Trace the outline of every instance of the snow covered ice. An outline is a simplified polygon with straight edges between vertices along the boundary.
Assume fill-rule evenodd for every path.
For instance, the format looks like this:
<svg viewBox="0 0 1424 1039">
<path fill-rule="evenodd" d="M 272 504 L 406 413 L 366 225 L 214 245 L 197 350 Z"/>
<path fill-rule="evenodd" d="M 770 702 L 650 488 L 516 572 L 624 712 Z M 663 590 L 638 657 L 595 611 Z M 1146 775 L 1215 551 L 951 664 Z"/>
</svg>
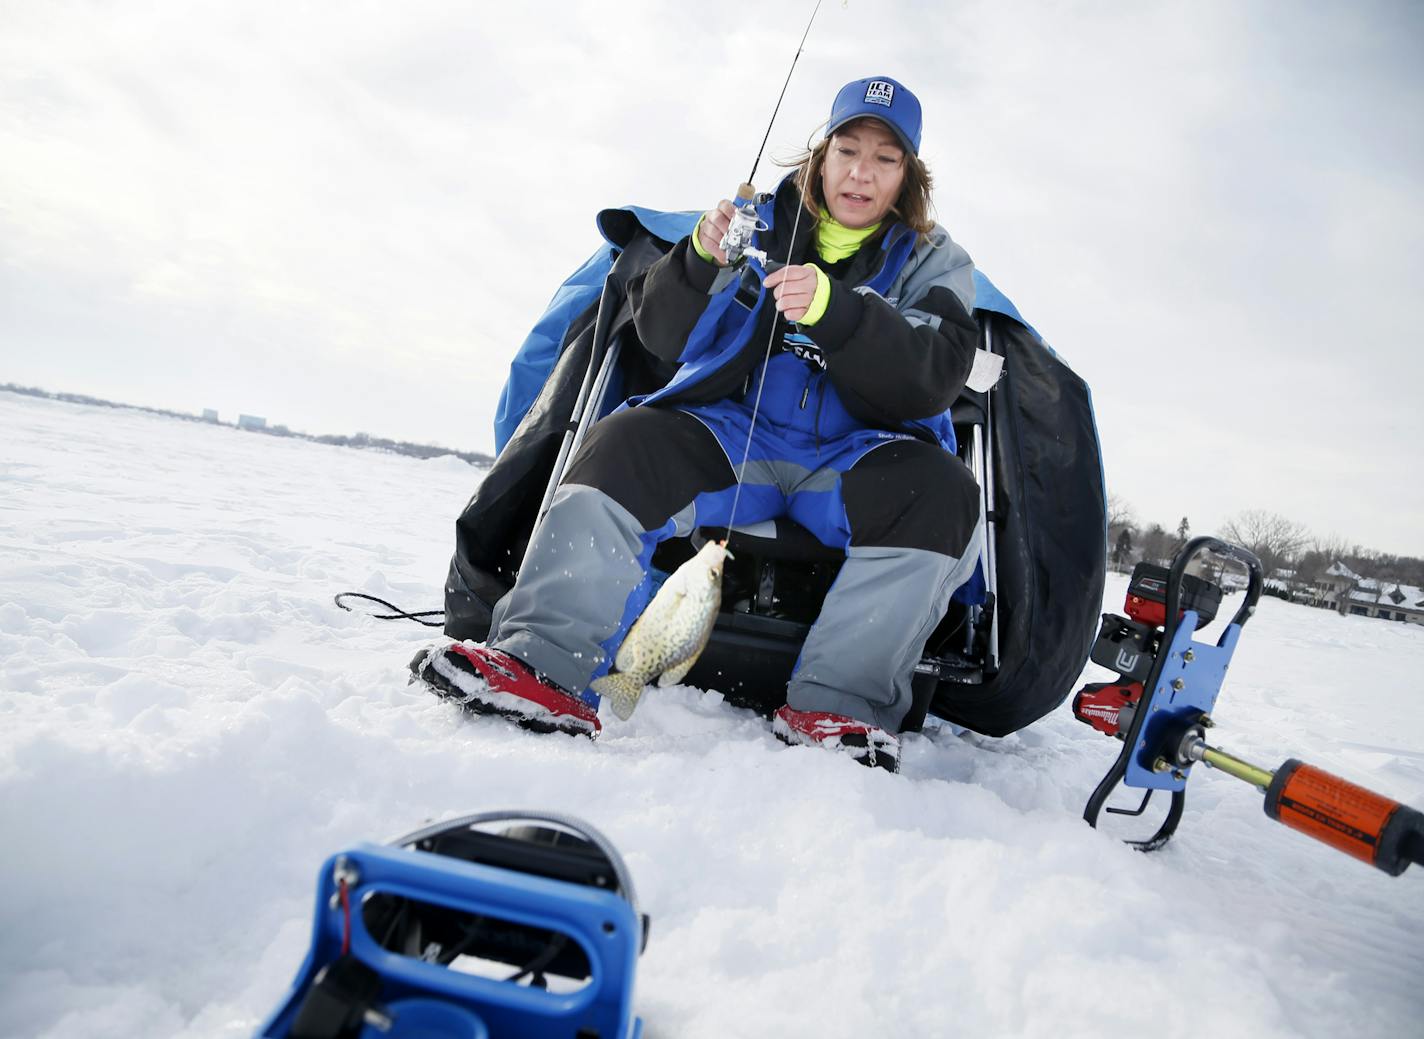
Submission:
<svg viewBox="0 0 1424 1039">
<path fill-rule="evenodd" d="M 463 463 L 354 451 L 153 416 L 0 394 L 0 1034 L 30 1036 L 248 1036 L 284 994 L 306 949 L 316 872 L 327 855 L 359 840 L 391 838 L 429 820 L 490 808 L 540 808 L 586 817 L 624 852 L 653 925 L 635 996 L 650 1037 L 822 1036 L 1383 1035 L 1416 1034 L 1424 1009 L 1424 868 L 1392 879 L 1267 820 L 1252 787 L 1198 768 L 1177 837 L 1161 853 L 1141 855 L 1080 818 L 1083 803 L 1119 747 L 1061 710 L 1022 733 L 999 741 L 940 728 L 906 739 L 898 778 L 821 751 L 777 744 L 766 720 L 685 687 L 651 691 L 627 724 L 605 713 L 601 740 L 532 736 L 493 719 L 472 719 L 406 681 L 405 664 L 434 631 L 339 611 L 331 595 L 354 587 L 414 608 L 438 608 L 454 520 L 479 475 Z M 1270 769 L 1296 756 L 1417 807 L 1424 805 L 1424 629 L 1266 601 L 1246 629 L 1216 712 L 1218 745 Z M 1110 577 L 1105 606 L 1120 610 L 1126 579 Z"/>
</svg>

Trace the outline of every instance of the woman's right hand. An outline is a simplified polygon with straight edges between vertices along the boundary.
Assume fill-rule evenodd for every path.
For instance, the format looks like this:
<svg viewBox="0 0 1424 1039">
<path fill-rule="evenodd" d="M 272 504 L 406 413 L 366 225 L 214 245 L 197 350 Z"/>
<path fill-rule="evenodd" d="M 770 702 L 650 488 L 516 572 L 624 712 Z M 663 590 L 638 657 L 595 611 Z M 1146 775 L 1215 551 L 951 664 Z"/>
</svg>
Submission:
<svg viewBox="0 0 1424 1039">
<path fill-rule="evenodd" d="M 729 264 L 721 244 L 735 212 L 732 202 L 724 199 L 718 203 L 715 208 L 704 213 L 698 225 L 698 240 L 703 250 L 712 256 L 717 265 L 725 267 Z"/>
</svg>

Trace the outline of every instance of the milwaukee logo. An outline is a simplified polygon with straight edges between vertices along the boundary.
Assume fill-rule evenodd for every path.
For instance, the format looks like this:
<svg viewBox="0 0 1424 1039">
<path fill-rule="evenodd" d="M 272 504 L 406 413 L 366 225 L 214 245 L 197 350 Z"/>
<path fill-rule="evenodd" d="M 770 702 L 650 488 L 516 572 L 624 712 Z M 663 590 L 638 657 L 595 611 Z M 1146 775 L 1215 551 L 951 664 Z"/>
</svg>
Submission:
<svg viewBox="0 0 1424 1039">
<path fill-rule="evenodd" d="M 1088 705 L 1081 708 L 1079 712 L 1081 715 L 1100 718 L 1106 721 L 1117 721 L 1121 709 L 1102 705 Z"/>
</svg>

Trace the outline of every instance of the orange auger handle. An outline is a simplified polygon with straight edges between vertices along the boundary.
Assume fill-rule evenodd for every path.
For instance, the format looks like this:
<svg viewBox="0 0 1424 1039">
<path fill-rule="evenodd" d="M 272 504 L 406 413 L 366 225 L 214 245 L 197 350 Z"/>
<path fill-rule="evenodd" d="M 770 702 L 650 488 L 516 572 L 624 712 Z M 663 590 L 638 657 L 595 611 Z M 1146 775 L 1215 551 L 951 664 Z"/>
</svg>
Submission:
<svg viewBox="0 0 1424 1039">
<path fill-rule="evenodd" d="M 1412 864 L 1424 864 L 1424 813 L 1373 792 L 1297 759 L 1289 759 L 1275 772 L 1266 793 L 1264 807 L 1266 814 L 1287 826 L 1372 865 L 1395 877 Z"/>
</svg>

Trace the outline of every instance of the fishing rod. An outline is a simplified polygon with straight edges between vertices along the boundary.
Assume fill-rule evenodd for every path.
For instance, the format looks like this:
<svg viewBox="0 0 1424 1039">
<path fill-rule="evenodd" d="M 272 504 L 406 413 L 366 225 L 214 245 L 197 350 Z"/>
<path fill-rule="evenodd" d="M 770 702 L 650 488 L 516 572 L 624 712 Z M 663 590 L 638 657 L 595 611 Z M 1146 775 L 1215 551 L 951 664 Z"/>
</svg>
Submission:
<svg viewBox="0 0 1424 1039">
<path fill-rule="evenodd" d="M 553 468 L 555 478 L 550 480 L 537 510 L 523 559 L 527 560 L 537 532 L 550 508 L 567 461 L 582 443 L 597 413 L 596 402 L 601 400 L 619 362 L 619 346 L 617 341 L 607 344 L 613 319 L 622 301 L 621 289 L 611 271 L 605 282 L 594 327 L 594 358 L 602 352 L 602 359 L 591 364 L 580 387 L 570 419 L 570 426 L 564 433 Z M 822 1 L 817 0 L 799 43 L 754 162 L 749 181 L 739 186 L 735 195 L 737 210 L 721 245 L 732 264 L 747 256 L 754 256 L 766 267 L 771 265 L 765 253 L 751 246 L 755 232 L 768 229 L 757 217 L 754 206 L 756 191 L 752 184 L 777 114 Z M 734 516 L 741 485 L 741 472 L 732 512 Z M 800 215 L 798 206 L 797 222 L 793 226 L 793 243 Z M 747 463 L 744 455 L 742 471 Z"/>
<path fill-rule="evenodd" d="M 741 463 L 736 472 L 736 487 L 723 538 L 704 543 L 694 556 L 684 561 L 660 586 L 627 631 L 608 672 L 591 683 L 593 691 L 610 700 L 615 714 L 625 721 L 632 715 L 647 684 L 654 678 L 661 687 L 681 680 L 695 663 L 707 643 L 720 604 L 723 562 L 732 555 L 728 548 L 752 443 L 752 437 L 766 379 L 759 380 Z M 765 251 L 752 247 L 756 232 L 770 229 L 755 213 L 755 189 L 749 181 L 738 188 L 734 216 L 719 245 L 730 267 L 743 266 L 749 258 L 759 261 L 763 275 L 789 264 L 804 205 L 798 204 L 784 264 L 773 264 Z M 752 169 L 753 178 L 781 103 L 820 4 L 818 0 L 800 42 Z M 768 363 L 780 321 L 772 320 L 762 368 Z M 759 302 L 765 287 L 756 283 L 755 270 L 740 272 L 750 276 Z"/>
<path fill-rule="evenodd" d="M 754 184 L 757 169 L 780 107 L 822 1 L 817 0 L 792 60 L 748 179 L 737 188 L 733 217 L 719 244 L 729 264 L 734 266 L 748 258 L 756 259 L 769 274 L 774 263 L 765 251 L 755 248 L 752 243 L 757 232 L 768 230 L 769 226 L 760 220 L 755 208 L 756 191 Z M 721 542 L 724 548 L 729 542 L 742 487 L 765 380 L 765 366 L 769 361 L 777 330 L 777 322 L 773 319 L 763 360 L 763 377 L 759 380 L 742 459 L 737 471 L 737 485 L 726 527 L 726 536 Z M 804 205 L 798 204 L 787 246 L 786 260 L 779 266 L 789 265 Z"/>
<path fill-rule="evenodd" d="M 790 66 L 780 94 L 775 106 L 765 134 L 746 184 L 754 183 L 758 166 L 768 140 L 775 119 L 789 84 L 790 80 L 803 49 L 813 23 L 822 1 L 818 0 L 809 19 Z"/>
<path fill-rule="evenodd" d="M 734 217 L 720 244 L 729 262 L 733 265 L 744 256 L 753 256 L 765 265 L 768 259 L 763 251 L 750 248 L 754 232 L 768 229 L 761 225 L 754 208 L 756 173 L 782 102 L 822 1 L 817 0 L 790 66 L 748 178 L 737 188 Z"/>
</svg>

